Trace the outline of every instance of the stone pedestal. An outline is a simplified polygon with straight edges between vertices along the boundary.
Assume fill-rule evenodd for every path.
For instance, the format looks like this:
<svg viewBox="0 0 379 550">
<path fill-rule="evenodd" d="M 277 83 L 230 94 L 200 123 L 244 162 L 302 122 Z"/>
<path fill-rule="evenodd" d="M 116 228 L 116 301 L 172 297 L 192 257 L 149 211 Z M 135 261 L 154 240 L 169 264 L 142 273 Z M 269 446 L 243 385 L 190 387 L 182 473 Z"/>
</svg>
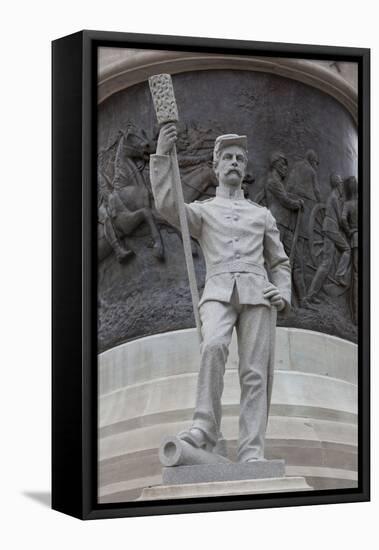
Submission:
<svg viewBox="0 0 379 550">
<path fill-rule="evenodd" d="M 200 464 L 184 466 L 167 467 L 162 469 L 162 475 L 163 485 L 154 486 L 145 488 L 138 500 L 153 500 L 183 498 L 257 494 L 282 492 L 305 491 L 313 490 L 303 477 L 285 477 L 285 460 L 258 460 L 247 463 L 234 463 Z"/>
<path fill-rule="evenodd" d="M 161 500 L 182 498 L 205 497 L 240 495 L 248 495 L 272 493 L 286 492 L 309 491 L 314 489 L 308 485 L 303 477 L 280 477 L 278 478 L 255 479 L 232 481 L 221 481 L 205 483 L 188 483 L 173 485 L 162 485 L 145 488 L 138 500 Z"/>
<path fill-rule="evenodd" d="M 222 482 L 228 482 L 246 480 L 280 478 L 285 476 L 285 460 L 257 460 L 252 462 L 242 463 L 234 463 L 202 464 L 168 467 L 162 469 L 162 480 L 165 485 Z"/>
</svg>

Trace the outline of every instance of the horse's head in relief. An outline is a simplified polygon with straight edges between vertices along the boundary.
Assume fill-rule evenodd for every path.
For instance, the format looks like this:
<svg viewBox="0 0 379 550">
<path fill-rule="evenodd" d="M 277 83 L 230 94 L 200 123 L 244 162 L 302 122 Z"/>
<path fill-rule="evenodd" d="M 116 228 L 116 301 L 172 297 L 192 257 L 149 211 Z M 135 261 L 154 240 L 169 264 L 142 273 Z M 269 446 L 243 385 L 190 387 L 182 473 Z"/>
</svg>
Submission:
<svg viewBox="0 0 379 550">
<path fill-rule="evenodd" d="M 155 150 L 156 145 L 154 139 L 149 138 L 148 133 L 142 128 L 138 128 L 133 122 L 129 122 L 124 130 L 120 130 L 121 135 L 122 135 L 124 151 L 128 157 L 141 159 L 148 161 L 150 156 Z"/>
</svg>

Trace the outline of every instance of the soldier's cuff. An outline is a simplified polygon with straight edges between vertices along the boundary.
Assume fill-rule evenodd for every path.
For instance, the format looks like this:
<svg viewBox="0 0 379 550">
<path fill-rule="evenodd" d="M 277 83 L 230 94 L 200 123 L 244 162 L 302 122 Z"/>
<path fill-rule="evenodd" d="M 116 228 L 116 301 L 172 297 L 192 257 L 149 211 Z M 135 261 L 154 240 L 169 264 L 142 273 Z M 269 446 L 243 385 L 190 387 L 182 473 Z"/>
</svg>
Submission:
<svg viewBox="0 0 379 550">
<path fill-rule="evenodd" d="M 150 156 L 150 160 L 153 162 L 160 161 L 165 162 L 169 162 L 170 160 L 170 155 L 157 154 L 157 153 L 155 154 L 151 154 Z"/>
</svg>

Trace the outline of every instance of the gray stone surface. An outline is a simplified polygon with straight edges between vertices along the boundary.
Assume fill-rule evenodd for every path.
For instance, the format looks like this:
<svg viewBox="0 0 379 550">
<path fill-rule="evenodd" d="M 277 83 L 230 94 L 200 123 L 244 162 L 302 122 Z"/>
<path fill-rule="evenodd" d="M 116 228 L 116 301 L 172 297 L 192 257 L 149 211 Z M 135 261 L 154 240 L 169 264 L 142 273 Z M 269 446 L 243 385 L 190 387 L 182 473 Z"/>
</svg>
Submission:
<svg viewBox="0 0 379 550">
<path fill-rule="evenodd" d="M 202 483 L 258 479 L 279 478 L 285 475 L 285 460 L 257 460 L 246 463 L 231 463 L 203 464 L 169 467 L 163 468 L 162 473 L 163 484 L 168 485 L 177 484 Z"/>
<path fill-rule="evenodd" d="M 106 352 L 99 357 L 99 496 L 101 502 L 121 502 L 136 498 L 145 487 L 162 483 L 158 450 L 164 435 L 187 429 L 190 424 L 194 405 L 196 377 L 199 359 L 196 330 L 192 329 L 151 336 L 127 343 Z M 349 342 L 321 333 L 278 327 L 276 338 L 276 368 L 271 409 L 265 445 L 266 458 L 285 458 L 287 476 L 304 476 L 315 489 L 331 489 L 355 486 L 357 481 L 357 346 Z M 236 461 L 239 405 L 239 391 L 236 342 L 233 337 L 226 372 L 227 379 L 223 397 L 223 419 L 222 432 L 227 441 L 228 459 Z"/>
<path fill-rule="evenodd" d="M 217 496 L 265 494 L 270 493 L 285 492 L 308 491 L 314 489 L 306 481 L 304 477 L 283 477 L 279 478 L 217 482 L 174 485 L 162 485 L 145 488 L 140 497 L 136 500 L 155 500 L 175 498 L 208 497 Z"/>
<path fill-rule="evenodd" d="M 177 433 L 188 428 L 192 416 L 199 359 L 196 330 L 190 329 L 142 338 L 107 351 L 99 356 L 99 499 L 103 502 L 121 502 L 136 498 L 145 487 L 162 483 L 158 450 L 164 436 L 169 433 Z M 342 339 L 311 331 L 278 327 L 276 337 L 276 372 L 265 447 L 266 459 L 282 458 L 286 460 L 286 476 L 304 476 L 315 489 L 331 489 L 356 486 L 357 480 L 357 374 L 357 346 Z M 222 432 L 227 441 L 228 458 L 235 462 L 237 453 L 239 402 L 238 362 L 236 341 L 233 337 L 225 375 L 227 379 L 223 395 L 223 417 Z"/>
<path fill-rule="evenodd" d="M 197 372 L 200 357 L 196 331 L 191 329 L 159 334 L 135 340 L 116 347 L 99 356 L 99 393 L 101 397 L 120 390 L 124 387 L 149 383 L 155 385 L 157 379 L 189 374 Z M 306 373 L 329 377 L 357 384 L 357 346 L 352 343 L 326 334 L 297 329 L 277 327 L 276 334 L 276 369 L 287 371 Z M 236 334 L 233 333 L 226 369 L 237 369 L 238 363 Z M 176 402 L 181 404 L 183 397 L 181 393 Z M 111 406 L 112 414 L 117 414 Z"/>
</svg>

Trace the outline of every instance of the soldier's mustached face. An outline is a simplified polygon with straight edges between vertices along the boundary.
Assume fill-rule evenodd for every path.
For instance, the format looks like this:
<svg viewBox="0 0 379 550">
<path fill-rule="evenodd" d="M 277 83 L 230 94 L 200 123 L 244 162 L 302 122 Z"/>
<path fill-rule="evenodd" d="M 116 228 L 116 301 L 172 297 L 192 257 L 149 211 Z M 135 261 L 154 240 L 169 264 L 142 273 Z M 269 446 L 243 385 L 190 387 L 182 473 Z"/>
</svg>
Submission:
<svg viewBox="0 0 379 550">
<path fill-rule="evenodd" d="M 216 175 L 220 183 L 233 186 L 240 185 L 245 175 L 247 162 L 245 151 L 240 147 L 236 145 L 233 145 L 226 147 L 221 151 L 219 160 L 215 168 Z"/>
</svg>

